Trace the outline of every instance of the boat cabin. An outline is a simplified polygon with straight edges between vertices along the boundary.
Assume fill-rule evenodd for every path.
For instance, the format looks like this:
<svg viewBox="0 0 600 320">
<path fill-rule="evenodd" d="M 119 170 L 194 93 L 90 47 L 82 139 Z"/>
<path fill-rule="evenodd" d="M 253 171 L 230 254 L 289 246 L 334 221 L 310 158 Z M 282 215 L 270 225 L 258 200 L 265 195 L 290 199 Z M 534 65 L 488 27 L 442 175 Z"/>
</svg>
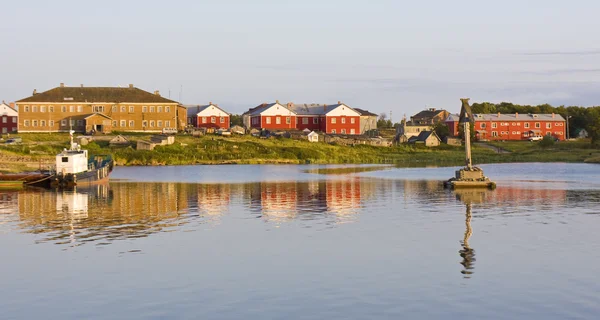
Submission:
<svg viewBox="0 0 600 320">
<path fill-rule="evenodd" d="M 56 172 L 66 174 L 72 173 L 73 174 L 83 172 L 88 170 L 88 150 L 81 150 L 77 144 L 73 144 L 76 146 L 70 150 L 65 149 L 60 153 L 56 156 Z"/>
</svg>

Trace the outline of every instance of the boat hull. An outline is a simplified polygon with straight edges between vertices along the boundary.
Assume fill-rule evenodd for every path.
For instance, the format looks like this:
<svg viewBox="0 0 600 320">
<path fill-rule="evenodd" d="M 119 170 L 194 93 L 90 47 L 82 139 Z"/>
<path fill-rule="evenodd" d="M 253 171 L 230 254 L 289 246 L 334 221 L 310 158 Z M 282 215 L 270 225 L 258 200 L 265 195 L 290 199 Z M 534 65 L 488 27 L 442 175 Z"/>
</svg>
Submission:
<svg viewBox="0 0 600 320">
<path fill-rule="evenodd" d="M 114 161 L 110 160 L 103 163 L 100 167 L 90 170 L 83 172 L 78 173 L 58 174 L 54 175 L 51 179 L 50 187 L 65 188 L 71 188 L 77 186 L 96 184 L 100 183 L 107 182 L 112 171 L 113 167 L 113 162 Z"/>
</svg>

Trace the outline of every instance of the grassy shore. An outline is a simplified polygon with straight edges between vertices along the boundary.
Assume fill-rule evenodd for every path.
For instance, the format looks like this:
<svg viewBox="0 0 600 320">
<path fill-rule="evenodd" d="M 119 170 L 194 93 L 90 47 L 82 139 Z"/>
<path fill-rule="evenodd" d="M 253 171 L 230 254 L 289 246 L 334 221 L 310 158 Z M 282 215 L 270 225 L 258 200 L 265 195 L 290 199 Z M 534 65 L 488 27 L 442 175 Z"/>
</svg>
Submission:
<svg viewBox="0 0 600 320">
<path fill-rule="evenodd" d="M 234 136 L 230 137 L 212 136 L 194 137 L 186 135 L 177 135 L 175 144 L 168 146 L 157 146 L 153 151 L 135 150 L 135 143 L 139 140 L 148 140 L 151 136 L 142 134 L 126 134 L 132 145 L 125 147 L 109 147 L 108 137 L 96 136 L 97 140 L 84 147 L 94 154 L 112 154 L 118 166 L 139 165 L 233 164 L 260 164 L 275 163 L 279 164 L 328 163 L 390 163 L 408 166 L 437 165 L 462 165 L 464 157 L 464 148 L 444 145 L 433 148 L 403 145 L 389 148 L 363 145 L 347 146 L 313 143 L 282 138 L 261 139 L 249 136 Z M 473 147 L 473 163 L 528 162 L 582 162 L 600 159 L 600 150 L 592 149 L 588 142 L 560 142 L 549 148 L 540 148 L 539 143 L 523 142 L 497 142 L 493 144 L 511 152 L 502 154 L 488 148 Z M 53 163 L 55 154 L 67 147 L 69 138 L 67 134 L 54 133 L 52 134 L 18 134 L 24 141 L 19 145 L 0 145 L 0 171 L 8 172 L 21 171 L 26 167 L 35 168 Z"/>
</svg>

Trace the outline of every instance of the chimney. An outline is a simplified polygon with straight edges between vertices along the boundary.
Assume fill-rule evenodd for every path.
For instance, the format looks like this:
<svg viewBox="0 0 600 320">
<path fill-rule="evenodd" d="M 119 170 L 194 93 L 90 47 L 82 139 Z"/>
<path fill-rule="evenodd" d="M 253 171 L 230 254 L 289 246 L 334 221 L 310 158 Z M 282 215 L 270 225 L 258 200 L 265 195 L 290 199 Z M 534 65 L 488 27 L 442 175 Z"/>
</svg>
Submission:
<svg viewBox="0 0 600 320">
<path fill-rule="evenodd" d="M 11 108 L 15 109 L 15 103 L 14 102 L 10 102 L 9 105 Z"/>
<path fill-rule="evenodd" d="M 213 103 L 211 102 L 209 102 L 209 105 L 213 105 Z"/>
<path fill-rule="evenodd" d="M 60 87 L 63 88 L 64 87 L 64 83 L 60 83 Z"/>
<path fill-rule="evenodd" d="M 554 120 L 555 116 L 555 113 L 552 113 L 552 117 Z"/>
<path fill-rule="evenodd" d="M 154 93 L 155 95 L 160 96 L 159 90 L 155 90 Z"/>
<path fill-rule="evenodd" d="M 83 88 L 85 86 L 82 84 L 80 84 L 81 88 Z"/>
<path fill-rule="evenodd" d="M 288 108 L 292 108 L 293 104 L 292 102 L 288 102 L 287 106 Z"/>
<path fill-rule="evenodd" d="M 515 118 L 518 119 L 518 112 L 515 112 Z"/>
<path fill-rule="evenodd" d="M 267 104 L 266 103 L 262 103 L 262 107 L 265 107 Z"/>
<path fill-rule="evenodd" d="M 36 95 L 37 93 L 37 89 L 35 89 L 34 88 L 33 93 L 32 95 Z"/>
<path fill-rule="evenodd" d="M 499 111 L 497 114 L 498 119 L 500 117 L 501 113 Z"/>
<path fill-rule="evenodd" d="M 129 88 L 134 88 L 134 85 L 133 84 L 129 84 Z"/>
<path fill-rule="evenodd" d="M 323 111 L 326 112 L 327 105 L 325 103 L 323 106 Z"/>
<path fill-rule="evenodd" d="M 200 107 L 201 106 L 197 105 L 197 112 L 200 112 Z"/>
<path fill-rule="evenodd" d="M 342 101 L 338 101 L 337 103 L 338 105 L 343 103 L 340 102 Z"/>
<path fill-rule="evenodd" d="M 276 100 L 276 103 L 279 104 L 279 100 Z"/>
</svg>

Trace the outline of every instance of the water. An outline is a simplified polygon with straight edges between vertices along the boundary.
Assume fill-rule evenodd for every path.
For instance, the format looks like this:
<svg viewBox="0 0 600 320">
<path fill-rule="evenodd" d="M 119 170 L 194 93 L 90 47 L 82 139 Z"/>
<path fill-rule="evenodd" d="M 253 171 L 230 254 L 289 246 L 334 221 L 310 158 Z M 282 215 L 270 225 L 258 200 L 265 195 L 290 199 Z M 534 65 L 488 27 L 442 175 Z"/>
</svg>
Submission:
<svg viewBox="0 0 600 320">
<path fill-rule="evenodd" d="M 510 164 L 482 166 L 499 185 L 495 191 L 454 192 L 441 188 L 439 180 L 452 176 L 454 168 L 399 168 L 380 166 L 380 170 L 320 170 L 347 166 L 202 166 L 115 168 L 110 185 L 65 192 L 34 190 L 0 192 L 0 319 L 60 318 L 65 319 L 144 319 L 149 318 L 220 319 L 244 318 L 259 319 L 368 319 L 409 318 L 513 319 L 518 318 L 560 319 L 596 319 L 600 313 L 600 282 L 596 279 L 600 262 L 600 167 L 590 164 Z"/>
</svg>

